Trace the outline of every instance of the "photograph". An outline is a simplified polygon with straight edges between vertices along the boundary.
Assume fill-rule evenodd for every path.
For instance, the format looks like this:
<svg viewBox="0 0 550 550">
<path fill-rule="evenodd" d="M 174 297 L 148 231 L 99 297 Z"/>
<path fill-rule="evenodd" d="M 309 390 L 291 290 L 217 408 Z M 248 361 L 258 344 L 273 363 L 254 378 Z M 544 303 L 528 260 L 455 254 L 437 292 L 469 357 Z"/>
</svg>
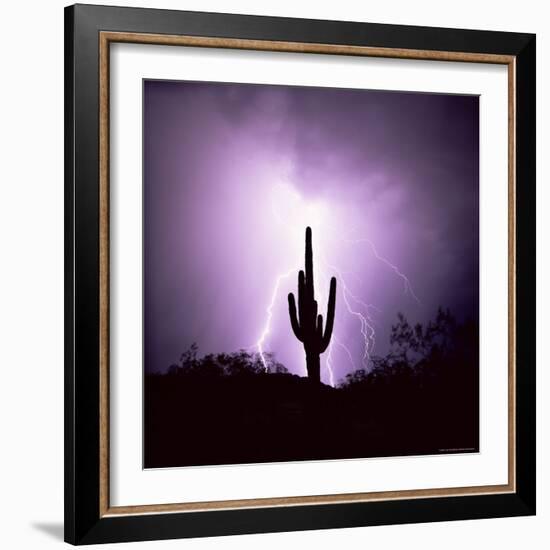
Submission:
<svg viewBox="0 0 550 550">
<path fill-rule="evenodd" d="M 153 468 L 472 453 L 479 453 L 479 147 L 479 95 L 153 79 L 143 78 L 143 182 L 143 233 L 143 364 L 133 368 L 143 368 L 143 468 Z"/>
</svg>

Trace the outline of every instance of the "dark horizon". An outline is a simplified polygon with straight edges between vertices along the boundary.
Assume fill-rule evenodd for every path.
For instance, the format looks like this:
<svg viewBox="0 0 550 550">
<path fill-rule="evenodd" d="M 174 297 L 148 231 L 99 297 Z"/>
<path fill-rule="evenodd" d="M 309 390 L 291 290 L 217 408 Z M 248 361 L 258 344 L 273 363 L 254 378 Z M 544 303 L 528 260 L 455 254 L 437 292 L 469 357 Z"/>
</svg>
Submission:
<svg viewBox="0 0 550 550">
<path fill-rule="evenodd" d="M 390 332 L 398 312 L 403 312 L 412 323 L 429 321 L 440 306 L 451 310 L 458 320 L 478 320 L 479 298 L 478 222 L 479 106 L 478 97 L 435 94 L 279 86 L 165 81 L 144 81 L 144 347 L 146 372 L 165 371 L 195 341 L 201 355 L 245 349 L 272 352 L 292 373 L 305 375 L 304 350 L 291 332 L 286 295 L 296 290 L 298 270 L 303 263 L 303 233 L 307 224 L 312 225 L 320 312 L 325 316 L 330 276 L 339 279 L 333 342 L 321 360 L 321 380 L 335 382 L 365 363 L 363 333 L 371 355 L 386 355 Z"/>
<path fill-rule="evenodd" d="M 322 384 L 308 367 L 308 378 L 289 373 L 283 365 L 275 365 L 266 372 L 257 354 L 244 352 L 209 355 L 199 359 L 195 346 L 184 354 L 178 365 L 174 365 L 164 374 L 146 374 L 144 389 L 144 468 L 150 468 L 395 456 L 479 452 L 479 385 L 478 326 L 474 323 L 458 324 L 450 312 L 440 311 L 428 326 L 413 328 L 402 316 L 392 331 L 392 350 L 387 356 L 374 359 L 372 371 L 358 370 L 349 374 L 337 388 Z"/>
</svg>

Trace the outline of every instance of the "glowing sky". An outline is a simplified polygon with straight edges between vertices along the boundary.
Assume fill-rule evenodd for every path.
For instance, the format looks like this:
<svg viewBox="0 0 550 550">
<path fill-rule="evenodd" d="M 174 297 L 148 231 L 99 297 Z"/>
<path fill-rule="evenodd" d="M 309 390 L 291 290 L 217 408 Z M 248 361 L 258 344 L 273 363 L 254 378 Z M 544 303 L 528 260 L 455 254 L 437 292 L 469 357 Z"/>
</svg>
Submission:
<svg viewBox="0 0 550 550">
<path fill-rule="evenodd" d="M 478 316 L 478 97 L 320 88 L 158 81 L 144 82 L 144 338 L 145 368 L 149 371 L 165 370 L 195 341 L 200 354 L 237 351 L 242 348 L 271 350 L 292 373 L 305 374 L 305 357 L 301 343 L 293 336 L 288 318 L 287 293 L 297 291 L 298 270 L 303 268 L 305 226 L 312 226 L 316 292 L 321 312 L 325 314 L 330 276 L 339 279 L 332 347 L 321 358 L 321 377 L 324 382 L 337 381 L 352 370 L 368 364 L 368 353 L 383 354 L 388 350 L 389 332 L 399 310 L 415 323 L 432 319 L 438 306 L 449 307 L 459 319 Z"/>
</svg>

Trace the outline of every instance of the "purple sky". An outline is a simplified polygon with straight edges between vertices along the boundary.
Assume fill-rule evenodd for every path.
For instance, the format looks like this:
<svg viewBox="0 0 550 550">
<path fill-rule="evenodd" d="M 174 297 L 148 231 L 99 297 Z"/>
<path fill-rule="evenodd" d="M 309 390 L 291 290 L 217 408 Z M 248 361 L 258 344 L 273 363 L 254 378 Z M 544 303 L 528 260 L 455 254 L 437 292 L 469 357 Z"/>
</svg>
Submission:
<svg viewBox="0 0 550 550">
<path fill-rule="evenodd" d="M 365 334 L 368 354 L 386 354 L 391 326 L 400 310 L 413 322 L 425 322 L 433 318 L 439 305 L 450 308 L 457 318 L 478 317 L 478 97 L 342 89 L 188 82 L 144 81 L 144 342 L 146 371 L 161 371 L 178 360 L 181 353 L 196 341 L 200 355 L 249 349 L 271 351 L 292 373 L 305 374 L 304 350 L 292 333 L 288 317 L 287 293 L 296 292 L 298 271 L 303 268 L 305 225 L 312 225 L 317 298 L 323 315 L 326 310 L 328 281 L 333 274 L 339 279 L 333 344 L 321 358 L 322 381 L 336 381 L 365 364 Z"/>
</svg>

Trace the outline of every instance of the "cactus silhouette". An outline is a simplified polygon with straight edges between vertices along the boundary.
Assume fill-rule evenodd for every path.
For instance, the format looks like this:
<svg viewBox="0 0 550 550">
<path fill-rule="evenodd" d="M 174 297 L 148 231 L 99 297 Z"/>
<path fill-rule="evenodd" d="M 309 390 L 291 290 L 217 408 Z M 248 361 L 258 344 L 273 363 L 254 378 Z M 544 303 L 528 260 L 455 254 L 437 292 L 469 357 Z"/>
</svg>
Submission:
<svg viewBox="0 0 550 550">
<path fill-rule="evenodd" d="M 292 329 L 297 339 L 302 342 L 305 350 L 308 376 L 314 383 L 320 384 L 320 356 L 327 348 L 330 342 L 334 324 L 336 293 L 336 277 L 331 278 L 326 321 L 326 325 L 323 332 L 323 316 L 318 313 L 318 306 L 314 294 L 312 232 L 310 227 L 307 227 L 305 241 L 305 272 L 300 269 L 298 279 L 298 309 L 297 311 L 294 293 L 288 295 L 289 312 Z"/>
</svg>

